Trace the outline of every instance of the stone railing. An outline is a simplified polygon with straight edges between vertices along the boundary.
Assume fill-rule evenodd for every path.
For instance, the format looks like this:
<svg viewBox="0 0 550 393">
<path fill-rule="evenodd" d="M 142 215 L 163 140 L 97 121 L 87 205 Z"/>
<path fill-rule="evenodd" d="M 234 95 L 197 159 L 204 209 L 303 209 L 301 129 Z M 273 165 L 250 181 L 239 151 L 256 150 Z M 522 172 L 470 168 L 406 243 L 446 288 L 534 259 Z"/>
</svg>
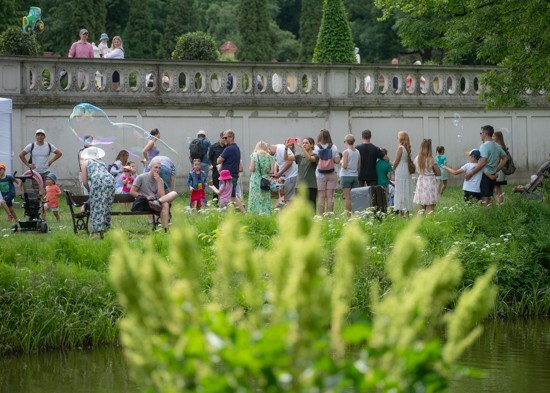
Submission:
<svg viewBox="0 0 550 393">
<path fill-rule="evenodd" d="M 270 105 L 287 106 L 304 105 L 342 107 L 390 105 L 388 106 L 424 106 L 431 107 L 460 106 L 483 107 L 478 98 L 481 89 L 480 76 L 488 67 L 471 67 L 380 65 L 334 65 L 283 63 L 192 62 L 117 60 L 95 60 L 56 58 L 0 57 L 1 82 L 0 95 L 14 100 L 14 105 L 24 104 L 29 100 L 34 104 L 57 104 L 87 101 L 121 105 L 180 105 L 201 104 L 221 106 L 257 106 Z M 536 105 L 538 101 L 545 102 L 538 94 L 532 94 L 530 100 Z"/>
</svg>

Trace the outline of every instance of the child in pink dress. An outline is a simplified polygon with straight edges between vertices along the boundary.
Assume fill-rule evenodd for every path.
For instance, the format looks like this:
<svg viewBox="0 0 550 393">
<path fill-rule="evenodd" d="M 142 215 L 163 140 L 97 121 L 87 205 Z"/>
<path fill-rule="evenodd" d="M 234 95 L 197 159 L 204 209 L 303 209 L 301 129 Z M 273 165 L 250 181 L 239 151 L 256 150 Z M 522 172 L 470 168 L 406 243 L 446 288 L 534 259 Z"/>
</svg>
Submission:
<svg viewBox="0 0 550 393">
<path fill-rule="evenodd" d="M 219 196 L 219 204 L 220 208 L 224 208 L 230 203 L 233 185 L 232 182 L 232 177 L 229 170 L 221 170 L 219 178 L 219 189 L 212 185 L 210 187 L 213 191 L 215 193 Z"/>
<path fill-rule="evenodd" d="M 131 166 L 128 165 L 123 167 L 123 175 L 121 179 L 122 183 L 122 192 L 123 194 L 127 194 L 129 193 L 133 183 L 135 179 L 132 175 L 132 170 Z"/>
</svg>

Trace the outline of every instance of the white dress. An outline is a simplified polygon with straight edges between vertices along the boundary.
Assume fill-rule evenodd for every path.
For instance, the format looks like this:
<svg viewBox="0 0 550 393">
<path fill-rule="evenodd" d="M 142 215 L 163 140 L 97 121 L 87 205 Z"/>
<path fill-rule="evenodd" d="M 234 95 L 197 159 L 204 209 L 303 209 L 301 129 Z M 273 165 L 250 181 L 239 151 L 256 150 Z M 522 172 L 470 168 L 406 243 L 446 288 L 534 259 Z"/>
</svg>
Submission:
<svg viewBox="0 0 550 393">
<path fill-rule="evenodd" d="M 413 184 L 411 176 L 408 169 L 408 152 L 403 146 L 399 146 L 402 152 L 401 158 L 398 165 L 395 169 L 395 191 L 394 204 L 396 210 L 400 210 L 413 211 Z"/>
</svg>

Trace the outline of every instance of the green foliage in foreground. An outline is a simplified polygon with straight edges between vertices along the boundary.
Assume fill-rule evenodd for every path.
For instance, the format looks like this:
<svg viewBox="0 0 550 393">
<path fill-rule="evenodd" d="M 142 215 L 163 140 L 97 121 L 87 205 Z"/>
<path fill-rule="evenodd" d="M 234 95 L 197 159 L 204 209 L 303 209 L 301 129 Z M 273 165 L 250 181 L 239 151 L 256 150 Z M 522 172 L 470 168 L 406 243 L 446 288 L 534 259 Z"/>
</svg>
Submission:
<svg viewBox="0 0 550 393">
<path fill-rule="evenodd" d="M 117 322 L 124 310 L 116 301 L 114 291 L 107 278 L 111 252 L 118 245 L 111 234 L 101 241 L 73 234 L 68 208 L 63 201 L 60 205 L 61 222 L 57 224 L 48 214 L 48 222 L 53 230 L 47 234 L 10 232 L 11 223 L 0 216 L 0 353 L 33 351 L 51 348 L 71 348 L 92 345 L 113 344 L 118 336 Z M 454 247 L 464 270 L 459 288 L 466 289 L 493 264 L 497 267 L 495 282 L 499 290 L 495 307 L 491 313 L 492 317 L 541 317 L 550 315 L 550 239 L 548 232 L 550 206 L 548 202 L 526 200 L 508 192 L 514 186 L 505 186 L 505 204 L 499 208 L 494 206 L 487 210 L 479 206 L 465 204 L 462 200 L 462 191 L 455 186 L 447 190 L 433 217 L 422 219 L 416 231 L 426 240 L 419 256 L 421 265 L 428 266 L 435 257 L 442 257 Z M 372 289 L 376 284 L 384 294 L 392 284 L 385 268 L 395 244 L 410 221 L 391 214 L 380 220 L 371 215 L 358 215 L 348 219 L 344 213 L 341 195 L 337 194 L 335 215 L 315 219 L 315 225 L 320 226 L 321 241 L 317 243 L 324 268 L 332 275 L 336 258 L 336 244 L 348 226 L 355 225 L 370 239 L 364 250 L 368 263 L 358 266 L 349 285 L 354 288 L 350 308 L 350 320 L 368 319 L 372 311 Z M 205 273 L 200 282 L 200 292 L 208 292 L 212 284 L 210 272 L 216 269 L 217 238 L 221 236 L 222 223 L 229 217 L 211 207 L 193 215 L 185 210 L 189 200 L 182 198 L 175 203 L 173 210 L 173 230 L 184 225 L 198 234 L 195 239 L 204 264 Z M 123 230 L 128 235 L 127 246 L 139 254 L 145 253 L 145 241 L 153 243 L 155 251 L 168 261 L 173 239 L 163 233 L 152 234 L 146 216 L 113 218 L 113 228 Z M 278 232 L 288 229 L 277 225 L 277 214 L 271 216 L 239 215 L 235 217 L 241 235 L 250 241 L 254 249 L 274 250 L 278 248 Z M 18 215 L 23 216 L 22 208 L 18 207 Z M 59 294 L 69 301 L 63 302 Z"/>
<path fill-rule="evenodd" d="M 22 31 L 21 27 L 12 26 L 5 30 L 0 36 L 0 55 L 10 56 L 11 55 L 39 56 L 41 49 L 34 34 L 28 34 Z"/>
<path fill-rule="evenodd" d="M 322 264 L 321 225 L 312 220 L 312 209 L 302 198 L 283 212 L 278 219 L 280 231 L 273 240 L 277 247 L 272 250 L 256 249 L 240 230 L 237 219 L 232 215 L 226 217 L 215 240 L 216 262 L 211 273 L 211 286 L 206 293 L 200 285 L 206 273 L 194 232 L 186 226 L 172 232 L 169 262 L 156 252 L 151 242 L 142 257 L 128 246 L 114 249 L 110 276 L 127 314 L 121 322 L 121 337 L 137 379 L 153 391 L 198 391 L 221 392 L 262 391 L 270 392 L 329 391 L 420 391 L 435 392 L 446 387 L 452 363 L 482 330 L 480 326 L 473 328 L 491 309 L 496 291 L 491 282 L 496 269 L 492 268 L 461 295 L 453 312 L 445 312 L 445 307 L 455 295 L 463 269 L 452 252 L 442 258 L 436 258 L 429 267 L 420 267 L 420 251 L 425 243 L 416 234 L 417 224 L 409 225 L 402 233 L 388 261 L 387 270 L 393 287 L 383 297 L 372 295 L 374 314 L 372 323 L 348 321 L 348 315 L 354 290 L 351 285 L 356 269 L 370 262 L 364 258 L 366 238 L 356 224 L 348 225 L 336 245 L 336 257 L 331 275 Z M 447 342 L 440 340 L 437 330 L 444 325 L 447 331 Z M 115 235 L 118 244 L 125 245 L 124 234 Z"/>
</svg>

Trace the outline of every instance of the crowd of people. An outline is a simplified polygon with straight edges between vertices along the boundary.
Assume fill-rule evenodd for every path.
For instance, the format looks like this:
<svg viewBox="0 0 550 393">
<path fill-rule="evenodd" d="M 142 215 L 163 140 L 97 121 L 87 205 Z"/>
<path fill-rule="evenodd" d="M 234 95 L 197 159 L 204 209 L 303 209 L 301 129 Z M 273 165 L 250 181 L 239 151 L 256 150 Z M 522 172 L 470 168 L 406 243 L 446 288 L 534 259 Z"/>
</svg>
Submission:
<svg viewBox="0 0 550 393">
<path fill-rule="evenodd" d="M 235 132 L 230 129 L 221 132 L 218 141 L 211 143 L 205 130 L 199 130 L 188 146 L 191 169 L 187 178 L 190 208 L 199 210 L 210 203 L 223 209 L 231 203 L 240 211 L 258 214 L 270 214 L 274 209 L 291 203 L 297 192 L 304 193 L 318 215 L 334 212 L 334 192 L 341 187 L 345 203 L 345 210 L 349 215 L 352 210 L 352 190 L 359 187 L 378 186 L 384 187 L 388 200 L 401 215 L 408 216 L 417 204 L 419 214 L 432 214 L 445 190 L 448 173 L 464 176 L 464 198 L 478 200 L 487 205 L 495 193 L 498 204 L 502 203 L 502 185 L 507 183 L 501 171 L 510 156 L 501 133 L 488 124 L 480 129 L 481 147 L 470 150 L 468 161 L 458 169 L 449 168 L 444 146 L 437 146 L 434 157 L 430 138 L 420 141 L 418 153 L 414 155 L 408 132 L 402 131 L 397 132 L 397 145 L 393 162 L 388 155 L 388 150 L 371 143 L 372 131 L 364 130 L 361 134 L 361 142 L 356 144 L 354 134 L 345 135 L 341 153 L 326 129 L 321 130 L 316 137 L 288 138 L 283 143 L 275 144 L 259 141 L 250 155 L 248 198 L 245 202 L 239 179 L 244 171 L 240 148 L 235 141 Z M 133 208 L 144 209 L 160 216 L 160 221 L 165 231 L 169 228 L 170 204 L 178 195 L 175 189 L 176 168 L 170 158 L 161 155 L 157 143 L 161 136 L 159 129 L 153 129 L 142 152 L 144 172 L 140 174 L 127 149 L 119 151 L 113 163 L 108 165 L 102 160 L 106 153 L 97 146 L 92 135 L 82 137 L 83 145 L 78 154 L 79 177 L 83 193 L 89 195 L 90 225 L 92 234 L 101 237 L 110 226 L 110 216 L 114 193 L 127 193 L 142 201 Z M 50 166 L 62 156 L 62 152 L 46 140 L 46 131 L 40 129 L 35 132 L 35 141 L 27 145 L 19 155 L 23 164 L 40 175 L 46 185 L 46 202 L 43 218 L 49 210 L 58 218 L 58 197 L 60 191 L 56 184 L 56 175 L 50 172 Z M 10 219 L 18 219 L 13 205 L 16 179 L 5 173 L 5 166 L 0 163 L 0 204 Z"/>
</svg>

